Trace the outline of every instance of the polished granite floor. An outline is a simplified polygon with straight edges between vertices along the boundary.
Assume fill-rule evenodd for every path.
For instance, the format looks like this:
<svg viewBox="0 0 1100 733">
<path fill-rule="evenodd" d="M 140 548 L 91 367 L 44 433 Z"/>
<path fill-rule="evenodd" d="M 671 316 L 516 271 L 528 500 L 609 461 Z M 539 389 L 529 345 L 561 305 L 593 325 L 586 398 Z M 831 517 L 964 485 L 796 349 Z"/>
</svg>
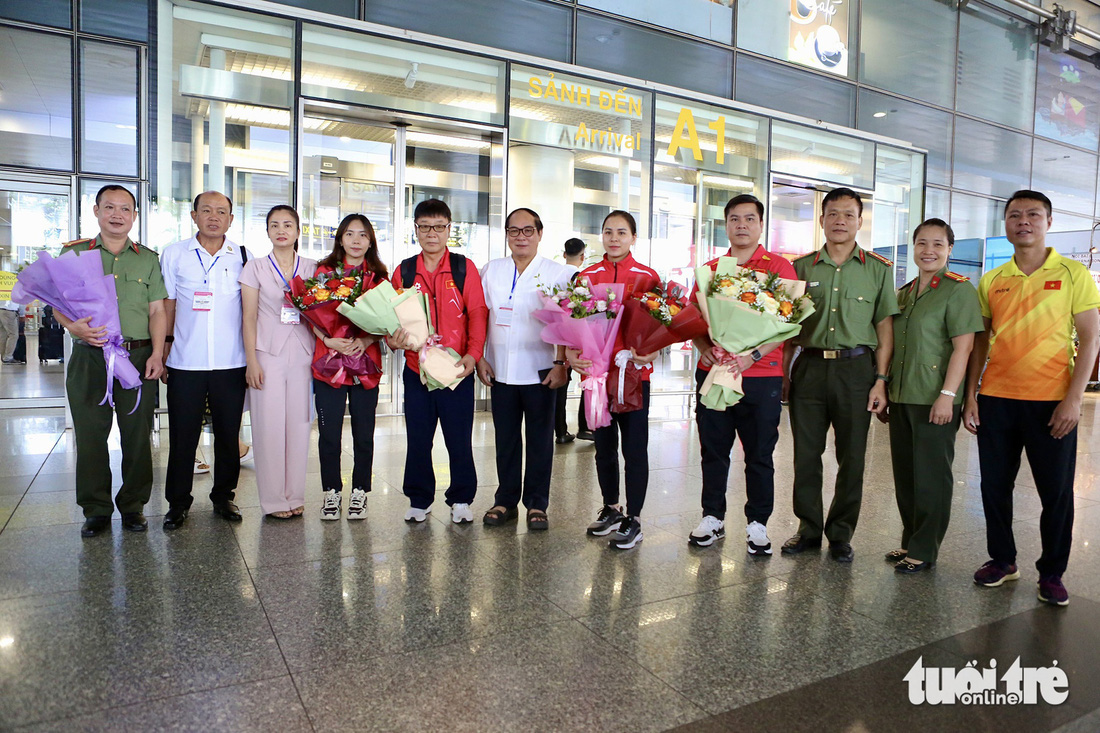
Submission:
<svg viewBox="0 0 1100 733">
<path fill-rule="evenodd" d="M 65 381 L 64 366 L 57 361 L 41 362 L 37 359 L 38 347 L 38 337 L 33 333 L 27 336 L 28 358 L 26 364 L 0 364 L 0 399 L 64 398 L 65 392 Z"/>
<path fill-rule="evenodd" d="M 113 533 L 82 541 L 73 493 L 75 458 L 62 413 L 0 412 L 0 730 L 380 730 L 765 730 L 868 731 L 992 729 L 1100 731 L 1100 499 L 1097 396 L 1087 395 L 1078 458 L 1075 540 L 1066 582 L 1072 601 L 1066 610 L 1040 606 L 1035 597 L 1039 505 L 1028 469 L 1022 471 L 1015 506 L 1022 581 L 995 590 L 974 586 L 970 575 L 986 558 L 974 439 L 959 436 L 953 521 L 936 569 L 901 578 L 881 558 L 899 537 L 884 425 L 873 426 L 863 509 L 852 566 L 837 565 L 824 554 L 758 559 L 746 555 L 740 513 L 743 464 L 734 463 L 727 539 L 710 549 L 689 548 L 685 537 L 699 520 L 700 477 L 696 431 L 691 420 L 654 421 L 651 428 L 651 482 L 641 546 L 620 554 L 582 532 L 599 507 L 590 442 L 557 447 L 548 532 L 452 525 L 441 499 L 423 526 L 402 522 L 403 423 L 397 418 L 379 419 L 369 518 L 361 523 L 319 521 L 319 476 L 311 473 L 306 518 L 286 523 L 261 517 L 252 470 L 244 470 L 238 497 L 245 521 L 233 526 L 213 516 L 204 497 L 210 478 L 196 477 L 196 507 L 185 529 L 166 535 L 159 526 L 166 433 L 155 437 L 157 478 L 147 534 Z M 959 668 L 971 659 L 1008 666 L 1017 657 L 1039 667 L 1058 661 L 1070 679 L 1070 696 L 1063 705 L 916 706 L 908 702 L 903 677 L 915 661 Z M 777 509 L 768 529 L 776 546 L 792 533 L 790 433 L 785 424 L 777 453 Z M 490 507 L 495 480 L 491 421 L 479 414 L 473 435 L 480 477 L 476 514 Z M 436 474 L 446 483 L 446 453 L 436 450 Z M 120 455 L 112 438 L 116 476 Z"/>
</svg>

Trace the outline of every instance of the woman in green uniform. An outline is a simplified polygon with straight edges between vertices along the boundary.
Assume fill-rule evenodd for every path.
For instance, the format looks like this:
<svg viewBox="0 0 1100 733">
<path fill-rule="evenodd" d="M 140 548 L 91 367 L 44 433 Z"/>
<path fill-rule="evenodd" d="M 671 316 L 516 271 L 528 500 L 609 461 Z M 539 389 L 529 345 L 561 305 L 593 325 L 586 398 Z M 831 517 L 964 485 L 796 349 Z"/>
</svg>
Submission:
<svg viewBox="0 0 1100 733">
<path fill-rule="evenodd" d="M 920 275 L 897 291 L 900 314 L 893 321 L 895 346 L 891 364 L 889 395 L 890 440 L 896 497 L 903 524 L 901 548 L 885 554 L 887 561 L 894 562 L 897 573 L 915 573 L 933 567 L 949 521 L 953 483 L 952 464 L 964 393 L 963 383 L 975 333 L 984 330 L 977 291 L 968 278 L 946 270 L 954 239 L 952 228 L 941 219 L 931 218 L 918 225 L 914 233 L 913 257 Z"/>
</svg>

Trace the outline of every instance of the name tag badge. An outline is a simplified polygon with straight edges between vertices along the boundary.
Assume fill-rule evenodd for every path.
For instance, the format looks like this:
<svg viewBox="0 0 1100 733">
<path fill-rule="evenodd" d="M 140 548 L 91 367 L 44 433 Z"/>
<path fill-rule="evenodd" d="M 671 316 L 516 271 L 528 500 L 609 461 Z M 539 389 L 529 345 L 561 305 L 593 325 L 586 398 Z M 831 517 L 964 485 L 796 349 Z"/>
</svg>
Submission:
<svg viewBox="0 0 1100 733">
<path fill-rule="evenodd" d="M 284 324 L 295 325 L 300 323 L 300 313 L 296 308 L 290 305 L 283 305 L 281 311 L 281 323 Z"/>
<path fill-rule="evenodd" d="M 497 309 L 496 323 L 498 326 L 509 327 L 511 326 L 513 314 L 513 308 L 509 306 L 509 307 L 502 306 Z"/>
<path fill-rule="evenodd" d="M 195 291 L 193 299 L 193 311 L 208 311 L 212 310 L 214 296 L 213 292 Z"/>
<path fill-rule="evenodd" d="M 820 285 L 820 281 L 811 281 L 813 282 L 808 282 L 807 285 L 809 287 L 815 287 Z"/>
</svg>

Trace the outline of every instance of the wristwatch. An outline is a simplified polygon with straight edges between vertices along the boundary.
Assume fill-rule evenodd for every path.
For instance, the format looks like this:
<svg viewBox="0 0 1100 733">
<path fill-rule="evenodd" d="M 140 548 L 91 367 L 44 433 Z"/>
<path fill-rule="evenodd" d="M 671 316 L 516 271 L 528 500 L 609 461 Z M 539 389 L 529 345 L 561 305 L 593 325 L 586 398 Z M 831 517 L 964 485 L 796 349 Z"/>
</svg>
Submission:
<svg viewBox="0 0 1100 733">
<path fill-rule="evenodd" d="M 885 383 L 889 383 L 890 379 L 889 376 L 882 374 L 876 374 L 876 380 L 880 380 L 884 382 Z"/>
<path fill-rule="evenodd" d="M 553 364 L 559 366 L 568 366 L 567 362 L 563 360 L 555 360 L 554 359 Z"/>
<path fill-rule="evenodd" d="M 761 360 L 763 356 L 757 349 L 753 349 L 751 353 L 751 357 L 753 362 L 757 362 Z"/>
</svg>

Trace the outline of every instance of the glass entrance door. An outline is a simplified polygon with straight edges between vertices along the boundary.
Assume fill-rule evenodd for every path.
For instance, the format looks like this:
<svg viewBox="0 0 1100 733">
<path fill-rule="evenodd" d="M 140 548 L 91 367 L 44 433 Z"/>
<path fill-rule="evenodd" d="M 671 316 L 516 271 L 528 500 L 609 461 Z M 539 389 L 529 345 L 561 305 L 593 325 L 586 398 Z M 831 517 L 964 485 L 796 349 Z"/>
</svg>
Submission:
<svg viewBox="0 0 1100 733">
<path fill-rule="evenodd" d="M 353 213 L 364 213 L 375 228 L 381 259 L 393 273 L 402 260 L 420 251 L 413 229 L 412 214 L 418 202 L 434 197 L 449 203 L 453 217 L 451 250 L 466 255 L 478 266 L 503 254 L 502 134 L 494 131 L 460 127 L 439 128 L 422 123 L 394 123 L 371 119 L 352 107 L 336 111 L 331 104 L 315 107 L 306 105 L 303 120 L 301 203 L 302 225 L 301 253 L 318 260 L 332 251 L 335 231 L 343 217 Z M 392 353 L 384 366 L 379 398 L 379 414 L 399 414 L 401 410 L 400 379 L 393 379 L 403 370 L 404 356 Z"/>
<path fill-rule="evenodd" d="M 70 181 L 66 177 L 48 181 L 0 179 L 0 307 L 9 306 L 11 287 L 19 270 L 37 258 L 38 251 L 45 250 L 55 256 L 60 253 L 62 243 L 68 240 L 72 222 Z M 39 359 L 39 329 L 45 322 L 46 314 L 40 302 L 16 310 L 20 335 L 15 344 L 16 363 L 0 364 L 0 407 L 63 407 L 65 398 L 63 355 L 43 354 L 50 357 L 46 362 Z M 4 338 L 0 348 L 12 348 Z"/>
</svg>

